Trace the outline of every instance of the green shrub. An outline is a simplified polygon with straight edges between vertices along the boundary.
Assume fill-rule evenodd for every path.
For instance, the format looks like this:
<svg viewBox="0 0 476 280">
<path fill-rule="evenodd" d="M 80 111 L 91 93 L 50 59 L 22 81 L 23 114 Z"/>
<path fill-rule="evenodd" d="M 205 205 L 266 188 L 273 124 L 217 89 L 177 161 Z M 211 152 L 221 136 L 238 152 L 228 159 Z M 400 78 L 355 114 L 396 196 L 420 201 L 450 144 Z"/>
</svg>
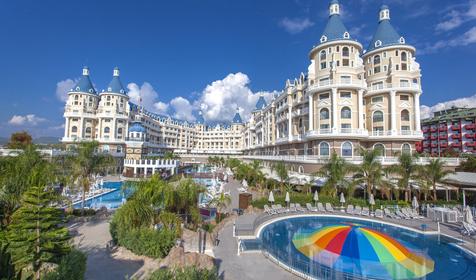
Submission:
<svg viewBox="0 0 476 280">
<path fill-rule="evenodd" d="M 136 229 L 120 230 L 115 232 L 114 237 L 118 242 L 117 244 L 126 248 L 139 255 L 143 255 L 155 258 L 162 258 L 166 256 L 175 243 L 176 237 L 175 233 L 168 229 L 157 230 L 149 228 L 140 228 Z"/>
<path fill-rule="evenodd" d="M 84 279 L 84 275 L 86 270 L 86 262 L 87 258 L 85 254 L 78 250 L 73 250 L 62 258 L 56 270 L 45 275 L 42 279 L 47 280 L 61 280 L 65 279 L 72 280 L 80 280 Z"/>
<path fill-rule="evenodd" d="M 82 210 L 80 209 L 73 209 L 71 215 L 79 217 L 84 216 L 94 216 L 96 213 L 97 212 L 93 209 L 84 209 L 84 215 L 82 215 Z"/>
<path fill-rule="evenodd" d="M 157 270 L 151 275 L 150 280 L 219 280 L 218 275 L 215 269 L 211 270 L 205 269 L 201 269 L 194 267 L 189 267 L 182 269 L 161 269 Z"/>
</svg>

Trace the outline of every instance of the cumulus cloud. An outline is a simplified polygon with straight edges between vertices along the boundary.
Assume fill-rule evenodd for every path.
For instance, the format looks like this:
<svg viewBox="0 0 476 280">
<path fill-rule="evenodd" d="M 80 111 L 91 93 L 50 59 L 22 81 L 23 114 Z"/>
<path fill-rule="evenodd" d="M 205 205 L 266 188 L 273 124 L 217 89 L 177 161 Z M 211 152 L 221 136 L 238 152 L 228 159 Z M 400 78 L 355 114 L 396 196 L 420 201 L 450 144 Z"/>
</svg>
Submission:
<svg viewBox="0 0 476 280">
<path fill-rule="evenodd" d="M 425 54 L 430 53 L 434 53 L 441 49 L 449 47 L 467 46 L 468 45 L 476 43 L 476 27 L 473 27 L 461 35 L 449 40 L 440 40 L 436 42 L 433 44 L 429 44 L 424 47 L 420 53 Z"/>
<path fill-rule="evenodd" d="M 157 92 L 150 83 L 144 82 L 141 87 L 135 83 L 129 83 L 127 86 L 128 90 L 128 94 L 130 101 L 136 104 L 142 104 L 143 107 L 148 110 L 151 111 L 164 114 L 166 113 L 168 108 L 167 104 L 158 101 L 159 94 Z"/>
<path fill-rule="evenodd" d="M 34 126 L 38 124 L 39 123 L 46 121 L 46 119 L 39 117 L 34 114 L 28 114 L 23 116 L 21 115 L 13 115 L 11 119 L 7 122 L 11 125 L 16 126 L 21 126 L 25 125 Z"/>
<path fill-rule="evenodd" d="M 476 19 L 476 0 L 471 0 L 473 1 L 469 1 L 468 5 L 463 5 L 461 10 L 451 10 L 444 16 L 445 20 L 437 24 L 435 28 L 437 32 L 438 31 L 443 32 L 452 30 L 456 28 L 469 21 Z"/>
<path fill-rule="evenodd" d="M 154 103 L 154 107 L 157 113 L 163 114 L 167 114 L 169 106 L 169 104 L 162 102 L 159 101 L 159 102 Z"/>
<path fill-rule="evenodd" d="M 74 86 L 78 81 L 78 79 L 72 80 L 74 79 L 65 79 L 67 80 L 63 80 L 57 83 L 56 88 L 56 97 L 60 100 L 64 102 L 66 102 L 68 98 L 68 96 L 67 94 Z"/>
<path fill-rule="evenodd" d="M 46 129 L 50 130 L 63 130 L 65 128 L 65 124 L 64 123 L 56 126 L 51 126 Z"/>
<path fill-rule="evenodd" d="M 448 101 L 439 103 L 433 106 L 428 106 L 424 105 L 420 106 L 420 115 L 422 119 L 432 117 L 434 112 L 436 112 L 442 110 L 449 109 L 453 107 L 467 107 L 469 108 L 476 107 L 476 94 L 472 96 L 471 96 Z"/>
<path fill-rule="evenodd" d="M 310 21 L 309 18 L 295 18 L 291 19 L 286 17 L 279 22 L 279 25 L 285 29 L 288 33 L 295 34 L 299 33 L 308 28 L 314 25 L 314 22 Z"/>
<path fill-rule="evenodd" d="M 170 101 L 170 105 L 173 109 L 174 112 L 173 117 L 179 119 L 189 121 L 194 121 L 195 119 L 194 114 L 193 116 L 194 107 L 190 102 L 189 100 L 182 97 L 176 97 Z"/>
<path fill-rule="evenodd" d="M 248 119 L 252 110 L 255 109 L 255 105 L 261 93 L 268 102 L 276 92 L 253 92 L 249 87 L 250 80 L 248 76 L 240 72 L 227 75 L 224 79 L 215 81 L 205 87 L 201 96 L 197 101 L 204 114 L 204 118 L 208 121 L 216 121 L 231 120 L 236 112 L 236 108 L 241 108 L 240 113 L 244 119 Z"/>
</svg>

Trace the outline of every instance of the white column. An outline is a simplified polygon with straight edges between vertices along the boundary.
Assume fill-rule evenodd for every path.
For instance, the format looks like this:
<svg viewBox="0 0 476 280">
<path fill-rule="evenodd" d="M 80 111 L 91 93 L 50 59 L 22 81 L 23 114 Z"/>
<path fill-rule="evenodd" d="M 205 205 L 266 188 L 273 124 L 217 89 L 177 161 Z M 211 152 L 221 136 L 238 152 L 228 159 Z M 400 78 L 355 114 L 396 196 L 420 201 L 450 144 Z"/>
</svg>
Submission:
<svg viewBox="0 0 476 280">
<path fill-rule="evenodd" d="M 314 130 L 314 113 L 313 98 L 313 94 L 310 94 L 308 98 L 309 100 L 309 108 L 308 112 L 309 116 L 309 125 L 308 130 L 310 131 Z"/>
<path fill-rule="evenodd" d="M 397 133 L 396 120 L 396 91 L 392 91 L 394 90 L 390 91 L 390 107 L 391 105 L 390 110 L 391 127 L 391 131 L 392 135 L 395 135 Z"/>
<path fill-rule="evenodd" d="M 288 137 L 289 141 L 292 141 L 293 132 L 292 131 L 292 107 L 290 104 L 288 107 Z"/>
<path fill-rule="evenodd" d="M 332 131 L 333 133 L 337 133 L 338 131 L 337 122 L 337 118 L 338 114 L 337 113 L 337 88 L 332 88 Z"/>
<path fill-rule="evenodd" d="M 414 116 L 415 122 L 415 126 L 414 130 L 417 131 L 421 131 L 420 114 L 420 94 L 422 93 L 417 93 L 414 95 L 415 101 L 414 99 L 414 103 L 415 109 L 414 107 L 415 114 L 415 118 Z"/>
<path fill-rule="evenodd" d="M 70 118 L 68 117 L 66 117 L 65 121 L 64 136 L 65 137 L 67 138 L 71 136 L 69 134 Z"/>
<path fill-rule="evenodd" d="M 83 117 L 80 117 L 79 119 L 78 132 L 78 136 L 79 140 L 83 139 L 84 137 L 84 121 L 85 121 Z"/>
<path fill-rule="evenodd" d="M 363 94 L 364 90 L 359 90 L 358 93 L 358 129 L 361 130 L 364 128 L 364 117 L 363 100 Z"/>
</svg>

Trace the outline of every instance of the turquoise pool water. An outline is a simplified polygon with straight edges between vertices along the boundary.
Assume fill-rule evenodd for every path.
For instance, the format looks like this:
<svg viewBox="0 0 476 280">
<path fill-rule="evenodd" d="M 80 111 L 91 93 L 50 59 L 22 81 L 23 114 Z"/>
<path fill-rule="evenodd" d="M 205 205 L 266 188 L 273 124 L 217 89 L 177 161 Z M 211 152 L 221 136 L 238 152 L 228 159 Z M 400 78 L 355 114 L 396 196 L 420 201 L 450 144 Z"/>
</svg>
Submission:
<svg viewBox="0 0 476 280">
<path fill-rule="evenodd" d="M 88 200 L 85 203 L 85 207 L 93 208 L 98 209 L 102 207 L 106 207 L 108 209 L 116 209 L 122 205 L 128 197 L 132 194 L 132 190 L 128 189 L 122 190 L 123 182 L 104 182 L 104 188 L 110 188 L 115 190 L 110 192 Z M 74 204 L 74 208 L 81 208 L 81 202 Z"/>
<path fill-rule="evenodd" d="M 435 235 L 427 235 L 381 223 L 342 218 L 324 217 L 301 217 L 277 221 L 265 227 L 262 231 L 258 240 L 260 248 L 291 268 L 318 279 L 476 279 L 476 262 L 475 257 L 464 252 L 455 246 L 455 240 Z M 255 241 L 249 241 L 246 246 L 254 249 L 258 246 Z"/>
</svg>

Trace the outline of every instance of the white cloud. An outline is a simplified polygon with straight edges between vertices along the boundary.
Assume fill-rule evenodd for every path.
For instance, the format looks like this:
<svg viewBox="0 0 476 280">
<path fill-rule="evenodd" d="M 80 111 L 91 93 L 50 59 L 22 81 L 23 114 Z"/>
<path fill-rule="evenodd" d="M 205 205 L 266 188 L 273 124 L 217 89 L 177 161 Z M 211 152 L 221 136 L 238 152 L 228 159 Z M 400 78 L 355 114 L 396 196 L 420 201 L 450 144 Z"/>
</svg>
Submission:
<svg viewBox="0 0 476 280">
<path fill-rule="evenodd" d="M 279 22 L 279 25 L 285 29 L 288 32 L 292 34 L 296 34 L 301 32 L 306 29 L 314 25 L 314 23 L 307 18 L 298 18 L 290 19 L 286 17 Z"/>
<path fill-rule="evenodd" d="M 182 97 L 176 97 L 170 101 L 170 106 L 172 107 L 174 112 L 173 117 L 182 120 L 190 121 L 194 121 L 195 119 L 194 114 L 193 116 L 194 107 L 190 102 L 189 100 Z"/>
<path fill-rule="evenodd" d="M 459 36 L 449 40 L 440 40 L 436 42 L 433 44 L 426 45 L 420 52 L 422 54 L 434 53 L 441 49 L 447 48 L 448 47 L 452 47 L 465 46 L 476 43 L 476 27 L 473 27 L 467 31 L 463 34 Z"/>
<path fill-rule="evenodd" d="M 439 103 L 433 106 L 428 106 L 424 105 L 420 106 L 420 115 L 422 119 L 432 117 L 434 112 L 447 109 L 454 107 L 467 107 L 469 108 L 476 107 L 476 93 L 475 95 L 471 96 L 448 101 Z"/>
<path fill-rule="evenodd" d="M 451 9 L 445 16 L 443 16 L 447 19 L 439 23 L 435 26 L 436 31 L 449 31 L 454 29 L 469 21 L 476 19 L 476 0 L 471 0 L 473 1 L 469 1 L 468 5 L 464 5 L 458 10 Z"/>
<path fill-rule="evenodd" d="M 46 129 L 50 130 L 63 130 L 65 128 L 65 124 L 63 122 L 63 124 L 55 126 L 51 126 Z"/>
<path fill-rule="evenodd" d="M 28 114 L 23 116 L 21 115 L 13 115 L 11 119 L 8 122 L 10 125 L 17 126 L 27 125 L 34 126 L 41 122 L 47 121 L 46 120 L 46 119 L 39 117 L 38 117 L 34 114 Z"/>
<path fill-rule="evenodd" d="M 236 108 L 239 107 L 241 116 L 245 120 L 249 118 L 251 111 L 255 109 L 255 105 L 261 93 L 268 102 L 276 92 L 253 92 L 248 86 L 250 81 L 247 75 L 240 72 L 227 75 L 224 79 L 215 81 L 208 85 L 203 91 L 201 96 L 196 102 L 203 111 L 204 117 L 207 121 L 227 121 L 231 120 L 236 112 Z"/>
<path fill-rule="evenodd" d="M 169 106 L 169 104 L 162 102 L 159 101 L 154 104 L 154 107 L 157 113 L 163 114 L 167 114 Z"/>
<path fill-rule="evenodd" d="M 165 103 L 157 101 L 159 95 L 150 83 L 144 82 L 141 87 L 135 83 L 129 83 L 127 86 L 128 90 L 128 94 L 130 101 L 136 104 L 142 104 L 143 107 L 150 111 L 161 113 L 166 113 L 167 107 Z"/>
<path fill-rule="evenodd" d="M 60 100 L 64 102 L 66 102 L 68 98 L 68 97 L 67 93 L 71 90 L 78 81 L 78 79 L 73 80 L 71 79 L 65 79 L 67 80 L 63 80 L 57 83 L 56 88 L 56 97 Z"/>
</svg>

